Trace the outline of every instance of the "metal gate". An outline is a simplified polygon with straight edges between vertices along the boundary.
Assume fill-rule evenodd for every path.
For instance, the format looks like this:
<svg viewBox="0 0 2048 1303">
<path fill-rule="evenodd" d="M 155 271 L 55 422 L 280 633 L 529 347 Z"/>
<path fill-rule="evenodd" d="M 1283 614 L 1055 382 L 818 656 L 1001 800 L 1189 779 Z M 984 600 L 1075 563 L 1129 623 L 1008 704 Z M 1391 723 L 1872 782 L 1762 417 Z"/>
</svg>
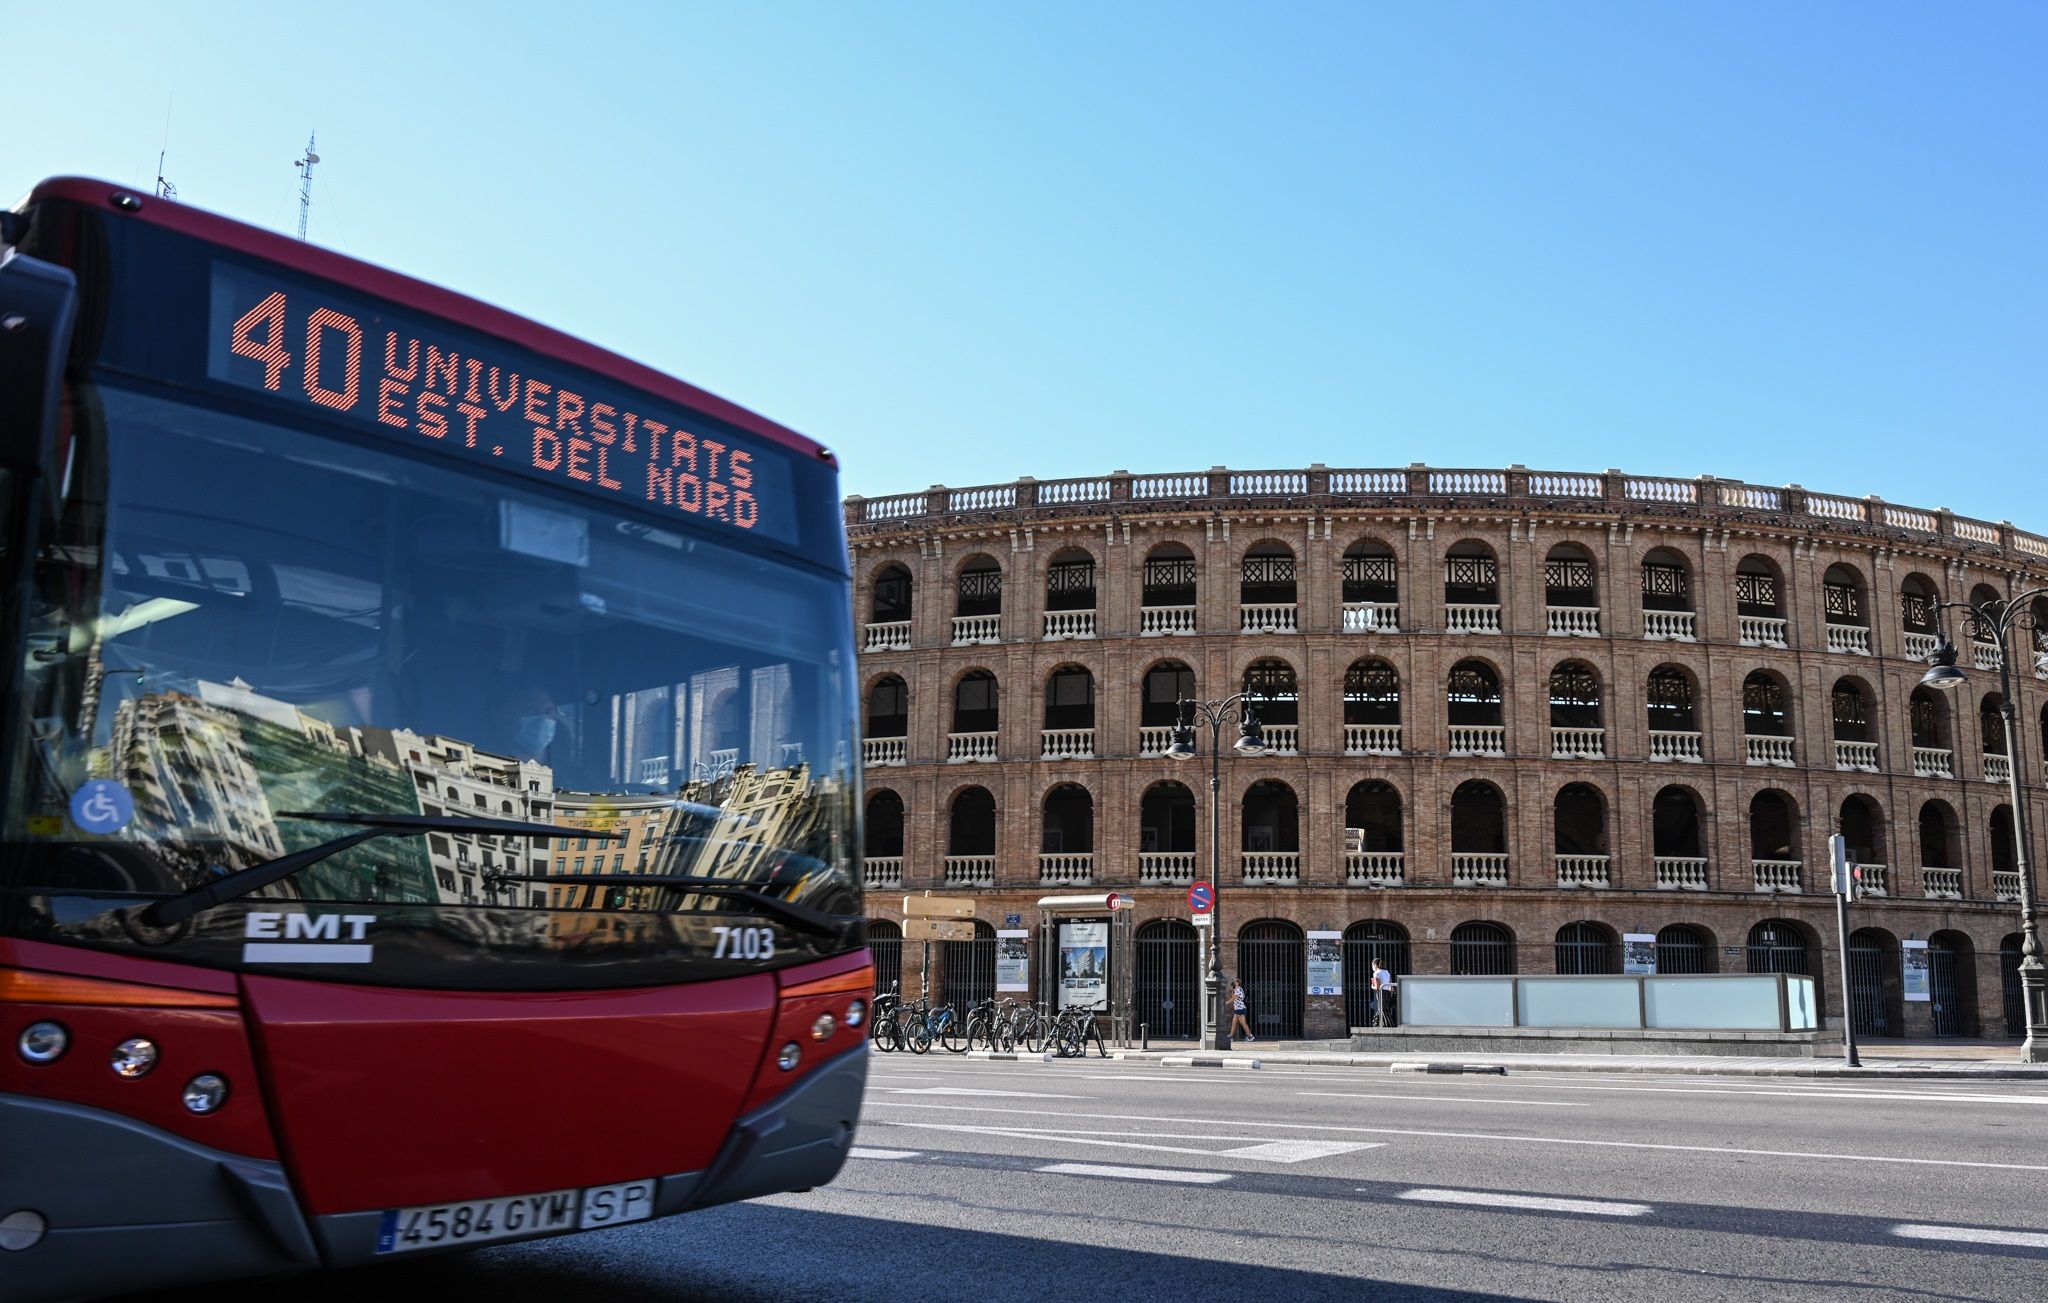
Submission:
<svg viewBox="0 0 2048 1303">
<path fill-rule="evenodd" d="M 1405 928 L 1391 922 L 1372 921 L 1355 924 L 1344 933 L 1343 956 L 1347 1026 L 1355 1028 L 1374 1026 L 1374 999 L 1370 981 L 1373 963 L 1383 964 L 1396 979 L 1411 972 L 1409 939 Z M 1388 1024 L 1397 1023 L 1396 994 L 1390 993 L 1387 998 Z"/>
<path fill-rule="evenodd" d="M 1957 1037 L 1965 1035 L 1967 1018 L 1963 996 L 1961 967 L 1965 958 L 1952 945 L 1930 939 L 1928 953 L 1934 1036 Z"/>
<path fill-rule="evenodd" d="M 2005 1034 L 2012 1037 L 2024 1037 L 2027 1029 L 2019 967 L 2022 956 L 2022 942 L 2019 934 L 2010 934 L 2002 941 L 2000 951 L 2000 967 Z"/>
<path fill-rule="evenodd" d="M 1621 971 L 1615 945 L 1606 929 L 1591 922 L 1580 922 L 1567 925 L 1559 930 L 1555 944 L 1555 967 L 1557 973 L 1568 975 L 1606 975 Z"/>
<path fill-rule="evenodd" d="M 1166 1039 L 1194 1039 L 1199 1035 L 1201 990 L 1200 949 L 1195 927 L 1178 920 L 1156 920 L 1141 927 L 1136 934 L 1137 965 L 1136 982 L 1137 1020 L 1146 1026 L 1148 1036 Z"/>
<path fill-rule="evenodd" d="M 948 1003 L 963 1017 L 982 1001 L 994 997 L 996 981 L 996 937 L 990 924 L 976 920 L 974 940 L 941 942 L 943 970 L 943 1000 Z"/>
<path fill-rule="evenodd" d="M 1747 971 L 1752 974 L 1780 974 L 1811 975 L 1810 959 L 1804 935 L 1794 926 L 1782 920 L 1767 920 L 1754 926 L 1749 932 L 1746 953 Z"/>
<path fill-rule="evenodd" d="M 1246 989 L 1248 1021 L 1257 1035 L 1277 1039 L 1299 1039 L 1302 1035 L 1306 989 L 1304 934 L 1290 924 L 1273 919 L 1253 923 L 1238 933 L 1238 978 Z"/>
<path fill-rule="evenodd" d="M 899 927 L 892 922 L 881 920 L 868 920 L 868 946 L 875 969 L 875 990 L 877 994 L 886 993 L 901 982 L 903 941 Z"/>
<path fill-rule="evenodd" d="M 1890 948 L 1882 947 L 1865 934 L 1857 933 L 1850 937 L 1850 1004 L 1856 1032 L 1877 1035 L 1893 1035 L 1887 1015 L 1885 962 Z"/>
<path fill-rule="evenodd" d="M 1712 973 L 1712 949 L 1701 930 L 1687 925 L 1669 925 L 1656 934 L 1656 972 L 1668 975 L 1694 975 Z"/>
<path fill-rule="evenodd" d="M 1453 975 L 1512 975 L 1516 969 L 1513 936 L 1501 925 L 1479 922 L 1469 922 L 1454 928 L 1450 941 L 1451 971 Z"/>
</svg>

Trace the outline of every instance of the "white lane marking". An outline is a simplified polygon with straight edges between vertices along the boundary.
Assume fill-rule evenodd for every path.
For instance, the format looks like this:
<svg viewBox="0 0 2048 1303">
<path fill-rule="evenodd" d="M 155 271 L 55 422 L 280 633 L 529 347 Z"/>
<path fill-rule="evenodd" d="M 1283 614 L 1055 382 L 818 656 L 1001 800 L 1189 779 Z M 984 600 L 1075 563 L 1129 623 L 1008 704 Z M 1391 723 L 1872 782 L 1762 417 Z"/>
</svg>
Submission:
<svg viewBox="0 0 2048 1303">
<path fill-rule="evenodd" d="M 1101 1177 L 1195 1184 L 1218 1184 L 1232 1179 L 1230 1173 L 1199 1172 L 1160 1168 L 1132 1167 L 1078 1163 L 1056 1163 L 1036 1168 L 1040 1173 Z"/>
<path fill-rule="evenodd" d="M 1373 1094 L 1315 1091 L 1300 1091 L 1298 1096 L 1376 1100 L 1391 1100 L 1420 1103 L 1458 1103 L 1499 1104 L 1511 1106 L 1577 1107 L 1591 1107 L 1585 1103 L 1570 1101 L 1528 1100 L 1492 1097 L 1463 1097 L 1410 1094 Z"/>
<path fill-rule="evenodd" d="M 1184 1133 L 1132 1133 L 1128 1131 L 1092 1131 L 1063 1128 L 1025 1127 L 994 1127 L 868 1119 L 869 1125 L 956 1132 L 1023 1140 L 1052 1141 L 1273 1162 L 1294 1163 L 1385 1146 L 1385 1142 L 1269 1140 L 1262 1137 L 1220 1135 L 1208 1132 Z M 1107 1136 L 1142 1137 L 1146 1140 L 1189 1140 L 1219 1142 L 1245 1141 L 1250 1144 L 1220 1150 L 1187 1146 L 1152 1144 L 1136 1139 L 1102 1139 Z"/>
<path fill-rule="evenodd" d="M 1263 1127 L 1328 1132 L 1480 1140 L 1516 1143 L 1697 1153 L 1730 1156 L 1814 1159 L 1901 1165 L 2021 1171 L 2048 1172 L 2048 1165 L 1852 1154 L 1815 1151 L 1785 1151 L 1697 1145 L 1687 1145 L 1380 1127 L 1352 1126 L 1164 1117 L 1149 1115 L 1095 1114 L 874 1100 L 868 1107 L 893 1107 L 1123 1121 L 1163 1122 L 1196 1125 L 1213 1122 L 1220 1126 Z"/>
<path fill-rule="evenodd" d="M 2048 1233 L 2013 1231 L 1927 1224 L 1896 1224 L 1890 1230 L 1894 1236 L 1910 1239 L 1983 1244 L 2048 1250 Z"/>
<path fill-rule="evenodd" d="M 848 1158 L 878 1160 L 895 1160 L 918 1157 L 922 1151 L 871 1148 L 855 1146 L 848 1151 Z"/>
<path fill-rule="evenodd" d="M 1654 1210 L 1647 1204 L 1519 1195 L 1488 1192 L 1430 1188 L 1405 1190 L 1397 1197 L 1404 1200 L 1605 1216 L 1633 1217 L 1646 1216 Z"/>
<path fill-rule="evenodd" d="M 1033 1098 L 1040 1099 L 1080 1099 L 1093 1098 L 1088 1096 L 1025 1091 L 1018 1091 L 957 1087 L 885 1088 L 881 1092 L 890 1094 Z"/>
<path fill-rule="evenodd" d="M 1971 1093 L 1937 1093 L 1913 1091 L 1889 1091 L 1798 1086 L 1736 1087 L 1605 1085 L 1546 1082 L 1519 1083 L 1537 1089 L 1640 1093 L 1712 1094 L 1828 1100 L 1906 1100 L 1920 1102 L 2020 1103 L 2048 1105 L 2048 1095 L 1994 1095 Z"/>
</svg>

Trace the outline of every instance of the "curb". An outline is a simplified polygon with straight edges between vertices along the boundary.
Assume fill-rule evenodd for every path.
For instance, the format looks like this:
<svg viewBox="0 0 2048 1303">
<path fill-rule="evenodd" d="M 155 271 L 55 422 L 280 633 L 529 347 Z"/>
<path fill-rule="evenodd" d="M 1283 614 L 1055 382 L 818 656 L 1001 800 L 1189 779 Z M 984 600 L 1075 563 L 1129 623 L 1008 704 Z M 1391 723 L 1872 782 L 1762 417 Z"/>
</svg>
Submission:
<svg viewBox="0 0 2048 1303">
<path fill-rule="evenodd" d="M 1700 1064 L 1646 1064 L 1629 1062 L 1629 1056 L 1616 1056 L 1612 1062 L 1511 1062 L 1486 1064 L 1484 1072 L 1567 1072 L 1694 1076 L 1747 1076 L 1765 1078 L 1873 1080 L 1950 1080 L 1979 1081 L 2048 1080 L 2048 1067 L 1998 1065 L 1969 1068 L 1864 1066 L 1859 1068 L 1801 1061 L 1779 1066 Z M 1165 1066 L 1238 1067 L 1246 1065 L 1340 1067 L 1397 1071 L 1431 1071 L 1431 1062 L 1381 1056 L 1338 1054 L 1267 1054 L 1256 1060 L 1241 1060 L 1216 1052 L 1194 1054 L 1153 1051 L 1114 1051 L 1111 1057 L 1126 1061 L 1159 1063 Z"/>
</svg>

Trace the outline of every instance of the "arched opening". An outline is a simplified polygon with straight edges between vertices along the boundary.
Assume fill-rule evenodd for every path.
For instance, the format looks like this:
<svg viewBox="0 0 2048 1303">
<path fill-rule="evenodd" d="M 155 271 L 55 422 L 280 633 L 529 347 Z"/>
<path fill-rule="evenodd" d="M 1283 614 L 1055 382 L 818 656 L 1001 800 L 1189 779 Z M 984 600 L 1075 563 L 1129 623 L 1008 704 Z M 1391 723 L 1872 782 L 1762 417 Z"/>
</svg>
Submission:
<svg viewBox="0 0 2048 1303">
<path fill-rule="evenodd" d="M 1555 971 L 1562 975 L 1608 975 L 1621 973 L 1619 941 L 1613 930 L 1602 924 L 1590 921 L 1568 923 L 1558 930 L 1555 941 Z"/>
<path fill-rule="evenodd" d="M 1994 876 L 1994 896 L 2003 899 L 2017 899 L 2017 868 L 2013 813 L 2010 805 L 2000 804 L 1992 810 L 1989 821 L 1992 865 Z"/>
<path fill-rule="evenodd" d="M 1593 561 L 1585 549 L 1575 544 L 1566 543 L 1553 546 L 1546 555 L 1544 570 L 1547 633 L 1554 635 L 1596 636 L 1600 633 L 1599 606 Z"/>
<path fill-rule="evenodd" d="M 1466 660 L 1455 664 L 1447 679 L 1446 694 L 1451 754 L 1504 756 L 1506 752 L 1503 703 L 1500 681 L 1492 667 L 1479 660 Z"/>
<path fill-rule="evenodd" d="M 1874 729 L 1874 711 L 1868 686 L 1861 679 L 1847 677 L 1836 680 L 1831 692 L 1831 713 L 1836 768 L 1841 770 L 1878 772 L 1878 744 Z"/>
<path fill-rule="evenodd" d="M 1747 674 L 1743 684 L 1743 714 L 1747 763 L 1791 767 L 1794 763 L 1794 746 L 1790 717 L 1790 694 L 1784 681 L 1769 671 L 1757 670 Z"/>
<path fill-rule="evenodd" d="M 1776 974 L 1815 975 L 1811 961 L 1809 944 L 1804 930 L 1798 924 L 1786 919 L 1768 919 L 1754 925 L 1749 931 L 1746 950 L 1746 971 L 1752 974 Z"/>
<path fill-rule="evenodd" d="M 1173 729 L 1179 721 L 1178 704 L 1181 700 L 1197 700 L 1196 679 L 1190 668 L 1181 662 L 1168 660 L 1154 665 L 1146 671 L 1141 684 L 1140 715 L 1140 757 L 1163 756 L 1171 743 Z"/>
<path fill-rule="evenodd" d="M 1867 869 L 1861 883 L 1867 894 L 1888 895 L 1887 850 L 1883 837 L 1884 823 L 1882 813 L 1876 801 L 1867 795 L 1857 794 L 1845 798 L 1839 811 L 1839 832 L 1844 838 L 1849 862 Z"/>
<path fill-rule="evenodd" d="M 1802 861 L 1797 841 L 1796 812 L 1792 801 L 1782 792 L 1767 790 L 1756 794 L 1750 802 L 1749 819 L 1753 881 L 1754 889 L 1798 891 L 1802 888 Z"/>
<path fill-rule="evenodd" d="M 1042 805 L 1041 875 L 1045 882 L 1087 882 L 1091 871 L 1093 848 L 1093 800 L 1087 788 L 1071 783 L 1055 785 L 1047 794 Z"/>
<path fill-rule="evenodd" d="M 1247 667 L 1241 685 L 1247 704 L 1255 713 L 1262 726 L 1266 750 L 1270 753 L 1284 755 L 1297 753 L 1299 748 L 1299 701 L 1296 675 L 1292 666 L 1282 660 L 1267 658 L 1255 661 Z"/>
<path fill-rule="evenodd" d="M 1353 1028 L 1397 1024 L 1396 992 L 1387 992 L 1384 1017 L 1371 988 L 1371 977 L 1376 965 L 1382 965 L 1397 980 L 1411 972 L 1409 933 L 1400 924 L 1384 920 L 1368 920 L 1352 924 L 1343 935 L 1343 964 L 1347 1025 Z"/>
<path fill-rule="evenodd" d="M 996 983 L 996 940 L 994 928 L 987 922 L 974 920 L 974 936 L 971 940 L 940 942 L 944 1000 L 963 1018 L 984 1000 L 994 998 Z"/>
<path fill-rule="evenodd" d="M 1295 559 L 1292 550 L 1283 544 L 1269 541 L 1254 544 L 1243 557 L 1240 598 L 1243 632 L 1293 632 L 1297 630 L 1296 614 L 1297 592 Z"/>
<path fill-rule="evenodd" d="M 1940 1037 L 1959 1037 L 1975 1035 L 1978 1026 L 1974 946 L 1967 935 L 1957 930 L 1935 931 L 1929 938 L 1927 952 L 1933 1033 Z"/>
<path fill-rule="evenodd" d="M 1706 890 L 1708 886 L 1701 813 L 1697 798 L 1689 789 L 1673 785 L 1659 789 L 1652 802 L 1652 836 L 1657 888 Z"/>
<path fill-rule="evenodd" d="M 1139 839 L 1141 883 L 1166 884 L 1192 882 L 1196 858 L 1196 801 L 1190 789 L 1177 781 L 1161 781 L 1148 788 L 1141 799 Z"/>
<path fill-rule="evenodd" d="M 1360 540 L 1347 549 L 1342 560 L 1343 631 L 1348 632 L 1393 631 L 1399 627 L 1398 560 L 1390 548 L 1371 540 Z"/>
<path fill-rule="evenodd" d="M 904 807 L 901 797 L 893 790 L 883 789 L 871 793 L 866 801 L 863 829 L 863 849 L 870 885 L 900 886 L 900 869 L 904 848 Z M 875 881 L 878 860 L 894 860 L 896 870 L 892 881 L 880 883 Z"/>
<path fill-rule="evenodd" d="M 993 885 L 996 850 L 996 808 L 994 798 L 984 787 L 968 787 L 955 796 L 949 808 L 946 877 L 947 885 Z"/>
<path fill-rule="evenodd" d="M 1458 925 L 1452 930 L 1449 947 L 1452 975 L 1510 975 L 1516 972 L 1515 948 L 1513 933 L 1503 925 L 1484 921 L 1469 921 Z"/>
<path fill-rule="evenodd" d="M 953 639 L 955 645 L 1001 642 L 1002 572 L 998 562 L 986 554 L 976 554 L 964 562 L 957 576 Z"/>
<path fill-rule="evenodd" d="M 1954 810 L 1945 801 L 1931 800 L 1922 804 L 1918 816 L 1918 835 L 1924 895 L 1931 898 L 1959 899 L 1961 895 L 1961 873 L 1956 861 L 1955 839 L 1957 822 Z"/>
<path fill-rule="evenodd" d="M 1093 733 L 1095 726 L 1095 694 L 1093 676 L 1085 667 L 1069 665 L 1055 669 L 1046 680 L 1044 714 L 1044 756 L 1048 758 L 1093 754 Z"/>
<path fill-rule="evenodd" d="M 1694 682 L 1690 673 L 1675 664 L 1654 668 L 1646 681 L 1646 711 L 1651 740 L 1651 760 L 1699 762 L 1703 759 Z"/>
<path fill-rule="evenodd" d="M 1297 882 L 1299 873 L 1299 815 L 1297 798 L 1292 788 L 1281 782 L 1266 779 L 1250 786 L 1242 800 L 1241 843 L 1243 873 L 1247 881 Z"/>
<path fill-rule="evenodd" d="M 1136 952 L 1135 992 L 1138 1018 L 1148 1036 L 1163 1039 L 1194 1040 L 1200 1032 L 1200 969 L 1198 931 L 1189 923 L 1175 919 L 1155 919 L 1140 926 L 1135 932 Z"/>
<path fill-rule="evenodd" d="M 1682 554 L 1671 549 L 1657 548 L 1645 555 L 1641 570 L 1644 637 L 1693 641 L 1696 635 L 1696 621 L 1691 593 L 1690 565 Z"/>
<path fill-rule="evenodd" d="M 912 575 L 904 565 L 891 563 L 876 574 L 872 590 L 871 614 L 870 621 L 875 624 L 902 624 L 912 620 Z"/>
<path fill-rule="evenodd" d="M 1782 599 L 1782 583 L 1776 566 L 1765 557 L 1750 554 L 1738 563 L 1736 578 L 1737 609 L 1740 640 L 1744 645 L 1777 647 L 1786 647 L 1786 622 Z"/>
<path fill-rule="evenodd" d="M 866 922 L 867 945 L 875 971 L 874 994 L 881 995 L 900 990 L 902 978 L 902 957 L 903 941 L 900 926 L 890 920 L 870 919 Z"/>
<path fill-rule="evenodd" d="M 1697 975 L 1718 971 L 1712 939 L 1703 929 L 1687 924 L 1671 924 L 1657 932 L 1656 970 L 1659 975 Z"/>
<path fill-rule="evenodd" d="M 1070 612 L 1093 611 L 1096 607 L 1096 565 L 1093 556 L 1082 549 L 1068 548 L 1056 554 L 1047 568 L 1046 595 L 1046 611 L 1051 612 Z"/>
<path fill-rule="evenodd" d="M 1446 631 L 1456 633 L 1497 633 L 1501 631 L 1498 565 L 1492 548 L 1475 541 L 1457 543 L 1446 553 L 1444 591 Z"/>
<path fill-rule="evenodd" d="M 1458 885 L 1507 885 L 1508 861 L 1503 799 L 1499 790 L 1488 782 L 1469 780 L 1453 791 L 1451 803 L 1451 821 L 1453 880 Z"/>
<path fill-rule="evenodd" d="M 1979 669 L 1994 669 L 1998 663 L 2000 653 L 1994 628 L 1991 624 L 1978 618 L 1974 611 L 1964 614 L 1963 625 L 1971 643 L 1970 654 L 1973 664 Z M 1997 609 L 2003 605 L 2003 595 L 1990 584 L 1978 584 L 1970 591 L 1969 602 L 1973 608 L 1981 609 L 1987 606 Z"/>
<path fill-rule="evenodd" d="M 1855 568 L 1844 564 L 1834 564 L 1827 569 L 1823 578 L 1823 602 L 1829 650 L 1868 653 L 1870 649 L 1868 634 L 1868 618 L 1863 577 Z"/>
<path fill-rule="evenodd" d="M 1912 738 L 1914 773 L 1922 777 L 1953 777 L 1952 746 L 1947 702 L 1943 695 L 1925 687 L 1915 687 L 1909 697 L 1909 715 Z"/>
<path fill-rule="evenodd" d="M 949 737 L 948 760 L 954 762 L 972 760 L 993 761 L 996 757 L 999 722 L 999 692 L 996 677 L 987 670 L 971 670 L 955 684 L 952 726 Z"/>
<path fill-rule="evenodd" d="M 1393 786 L 1381 780 L 1366 780 L 1353 785 L 1347 794 L 1345 812 L 1347 830 L 1367 854 L 1391 853 L 1398 854 L 1403 850 L 1402 798 Z"/>
<path fill-rule="evenodd" d="M 1604 732 L 1601 709 L 1601 685 L 1597 672 L 1583 662 L 1566 660 L 1552 669 L 1549 679 L 1549 695 L 1553 758 L 1598 758 L 1604 755 Z"/>
<path fill-rule="evenodd" d="M 1351 755 L 1398 755 L 1401 748 L 1400 690 L 1398 673 L 1391 664 L 1375 657 L 1354 661 L 1346 673 L 1343 689 L 1345 736 L 1345 753 Z"/>
<path fill-rule="evenodd" d="M 1987 778 L 2004 781 L 2007 755 L 2007 743 L 2002 714 L 2002 697 L 1997 692 L 1987 692 L 1979 702 L 1980 734 Z"/>
<path fill-rule="evenodd" d="M 1142 573 L 1141 606 L 1141 635 L 1152 636 L 1195 633 L 1196 629 L 1197 585 L 1197 566 L 1192 552 L 1180 543 L 1166 543 L 1155 547 L 1147 554 Z"/>
<path fill-rule="evenodd" d="M 908 692 L 904 680 L 894 675 L 885 675 L 873 684 L 869 691 L 863 736 L 869 740 L 906 738 L 907 733 L 908 711 Z M 868 763 L 877 762 L 871 754 Z M 902 761 L 900 755 L 889 758 Z M 867 748 L 872 753 L 877 748 Z"/>
<path fill-rule="evenodd" d="M 1553 817 L 1555 863 L 1558 885 L 1603 887 L 1609 885 L 1609 863 L 1604 799 L 1597 789 L 1586 783 L 1572 783 L 1560 788 L 1554 799 Z"/>
<path fill-rule="evenodd" d="M 1246 990 L 1248 1021 L 1258 1036 L 1274 1039 L 1299 1039 L 1302 1035 L 1306 988 L 1306 958 L 1303 932 L 1292 923 L 1265 918 L 1251 923 L 1238 932 L 1236 977 Z"/>
<path fill-rule="evenodd" d="M 1900 976 L 1900 951 L 1896 937 L 1881 929 L 1863 927 L 1849 936 L 1849 1004 L 1854 1027 L 1859 1035 L 1898 1036 L 1903 1034 L 1903 988 Z"/>
<path fill-rule="evenodd" d="M 1939 589 L 1927 576 L 1916 573 L 1907 576 L 1901 584 L 1900 597 L 1904 648 L 1908 658 L 1923 659 L 1937 646 L 1938 626 L 1936 620 L 1939 598 Z"/>
</svg>

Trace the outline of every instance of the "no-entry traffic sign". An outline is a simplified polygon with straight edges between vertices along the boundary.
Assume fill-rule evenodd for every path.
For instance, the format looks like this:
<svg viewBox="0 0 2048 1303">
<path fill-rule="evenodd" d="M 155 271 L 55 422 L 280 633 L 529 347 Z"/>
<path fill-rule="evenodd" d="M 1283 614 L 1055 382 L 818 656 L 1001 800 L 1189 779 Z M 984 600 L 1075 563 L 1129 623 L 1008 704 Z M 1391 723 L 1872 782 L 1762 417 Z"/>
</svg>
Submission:
<svg viewBox="0 0 2048 1303">
<path fill-rule="evenodd" d="M 1190 911 L 1197 914 L 1207 913 L 1213 908 L 1214 894 L 1212 885 L 1206 881 L 1195 881 L 1189 888 L 1187 900 Z"/>
</svg>

